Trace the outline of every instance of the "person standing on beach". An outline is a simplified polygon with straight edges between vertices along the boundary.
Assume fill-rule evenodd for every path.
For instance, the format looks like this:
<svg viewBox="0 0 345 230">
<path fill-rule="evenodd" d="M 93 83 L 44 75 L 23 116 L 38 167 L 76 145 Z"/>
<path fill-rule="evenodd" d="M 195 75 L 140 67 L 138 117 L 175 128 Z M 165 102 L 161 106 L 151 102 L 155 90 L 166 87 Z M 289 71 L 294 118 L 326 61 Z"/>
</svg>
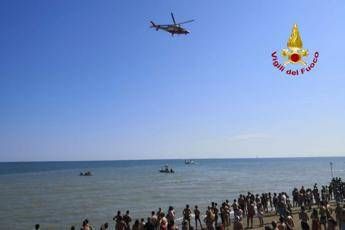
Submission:
<svg viewBox="0 0 345 230">
<path fill-rule="evenodd" d="M 117 213 L 113 218 L 113 219 L 115 222 L 115 228 L 116 230 L 120 230 L 120 223 L 122 219 L 121 212 L 122 211 L 118 211 Z"/>
<path fill-rule="evenodd" d="M 335 209 L 336 219 L 336 220 L 339 226 L 339 229 L 341 229 L 341 219 L 342 211 L 343 211 L 342 207 L 341 207 L 339 202 L 338 201 Z"/>
<path fill-rule="evenodd" d="M 320 224 L 324 226 L 324 230 L 326 230 L 327 218 L 327 208 L 325 204 L 325 201 L 321 201 L 320 214 Z"/>
<path fill-rule="evenodd" d="M 136 219 L 132 227 L 132 230 L 140 230 L 140 223 L 138 219 Z"/>
<path fill-rule="evenodd" d="M 156 214 L 155 215 L 155 211 L 152 211 L 151 214 L 150 222 L 154 227 L 154 229 L 157 229 L 158 218 Z"/>
<path fill-rule="evenodd" d="M 168 223 L 172 222 L 170 221 L 175 221 L 175 211 L 173 207 L 171 205 L 168 210 L 167 219 L 168 219 Z"/>
<path fill-rule="evenodd" d="M 217 203 L 214 203 L 213 211 L 215 218 L 215 225 L 216 229 L 218 225 L 218 215 L 219 211 L 217 207 Z"/>
<path fill-rule="evenodd" d="M 245 208 L 245 203 L 246 203 L 244 195 L 240 194 L 238 201 L 238 204 L 241 210 L 242 209 L 244 212 Z"/>
<path fill-rule="evenodd" d="M 159 229 L 162 230 L 168 230 L 168 222 L 167 218 L 166 218 L 164 213 L 161 213 L 160 215 L 161 219 L 160 217 Z"/>
<path fill-rule="evenodd" d="M 244 228 L 242 223 L 240 219 L 240 217 L 236 216 L 234 220 L 234 223 L 233 230 L 243 230 Z"/>
<path fill-rule="evenodd" d="M 286 226 L 284 218 L 281 216 L 279 219 L 279 224 L 278 222 L 277 229 L 280 230 L 287 230 L 287 226 Z"/>
<path fill-rule="evenodd" d="M 130 223 L 132 220 L 129 214 L 129 210 L 127 210 L 125 216 L 124 214 L 123 219 L 126 224 L 126 230 L 130 230 L 131 229 L 130 224 Z"/>
<path fill-rule="evenodd" d="M 220 208 L 220 212 L 222 224 L 225 228 L 226 227 L 230 225 L 229 220 L 229 214 L 230 214 L 227 206 L 225 202 L 223 202 L 221 207 Z"/>
<path fill-rule="evenodd" d="M 277 211 L 277 206 L 278 200 L 277 195 L 278 194 L 274 193 L 273 198 L 273 203 L 274 209 L 277 215 L 278 212 Z"/>
<path fill-rule="evenodd" d="M 201 230 L 202 228 L 202 224 L 200 218 L 200 210 L 199 210 L 197 205 L 195 205 L 194 213 L 195 217 L 195 230 L 197 230 L 198 221 L 200 225 Z"/>
<path fill-rule="evenodd" d="M 310 218 L 311 216 L 312 224 L 312 230 L 321 230 L 321 227 L 319 217 L 318 212 L 316 208 L 313 208 L 312 212 Z"/>
<path fill-rule="evenodd" d="M 271 223 L 272 227 L 273 230 L 280 230 L 277 228 L 277 224 L 278 225 L 276 221 L 272 221 Z"/>
<path fill-rule="evenodd" d="M 145 226 L 145 222 L 144 218 L 141 218 L 139 226 L 139 230 L 144 230 Z"/>
<path fill-rule="evenodd" d="M 305 213 L 305 209 L 303 205 L 301 208 L 301 212 L 299 214 L 299 218 L 301 221 L 301 226 L 302 230 L 309 230 L 310 228 L 308 222 L 309 218 L 306 212 Z"/>
<path fill-rule="evenodd" d="M 105 223 L 101 225 L 100 230 L 107 230 L 108 228 L 108 223 Z"/>
<path fill-rule="evenodd" d="M 341 230 L 345 230 L 345 204 L 343 207 L 341 218 Z"/>
<path fill-rule="evenodd" d="M 251 226 L 252 229 L 253 227 L 253 218 L 255 214 L 255 210 L 254 203 L 255 202 L 251 201 L 249 206 L 247 207 L 248 211 L 247 216 L 247 228 L 249 228 L 249 222 Z"/>
<path fill-rule="evenodd" d="M 273 204 L 271 192 L 268 193 L 268 199 L 270 204 L 271 212 L 273 208 Z"/>
<path fill-rule="evenodd" d="M 257 215 L 259 220 L 260 227 L 264 225 L 264 221 L 263 219 L 264 213 L 264 209 L 262 204 L 261 203 L 257 203 L 257 213 L 258 211 Z"/>
<path fill-rule="evenodd" d="M 230 218 L 231 207 L 229 201 L 230 200 L 226 200 L 225 204 L 226 208 L 227 216 L 228 220 L 227 220 L 229 224 L 230 226 L 231 224 L 231 216 Z"/>
<path fill-rule="evenodd" d="M 241 209 L 237 208 L 235 209 L 234 210 L 234 217 L 239 217 L 240 221 L 244 220 L 243 219 L 243 211 Z"/>
<path fill-rule="evenodd" d="M 90 225 L 88 219 L 85 219 L 82 224 L 82 230 L 92 230 L 93 229 Z"/>
<path fill-rule="evenodd" d="M 146 224 L 145 225 L 144 230 L 155 230 L 155 225 L 156 224 L 152 223 L 153 218 L 148 217 L 147 220 Z"/>
<path fill-rule="evenodd" d="M 210 206 L 209 205 L 206 212 L 206 216 L 204 221 L 205 221 L 207 229 L 210 230 L 214 230 L 213 224 L 214 220 L 214 215 Z"/>
<path fill-rule="evenodd" d="M 183 220 L 188 222 L 188 226 L 190 229 L 191 225 L 191 220 L 190 222 L 191 217 L 191 213 L 192 213 L 191 209 L 190 209 L 188 204 L 187 204 L 185 209 L 183 211 Z"/>
<path fill-rule="evenodd" d="M 337 223 L 331 215 L 328 219 L 327 230 L 336 230 Z"/>
<path fill-rule="evenodd" d="M 292 216 L 289 215 L 286 220 L 285 222 L 287 229 L 288 230 L 293 230 L 295 226 Z"/>
</svg>

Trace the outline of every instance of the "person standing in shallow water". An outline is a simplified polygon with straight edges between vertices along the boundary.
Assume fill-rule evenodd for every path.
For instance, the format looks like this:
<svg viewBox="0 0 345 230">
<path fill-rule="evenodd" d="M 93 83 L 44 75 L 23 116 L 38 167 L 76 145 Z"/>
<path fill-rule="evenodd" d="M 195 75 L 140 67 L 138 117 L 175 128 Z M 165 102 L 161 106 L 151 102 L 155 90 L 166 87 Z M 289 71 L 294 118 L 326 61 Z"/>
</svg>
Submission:
<svg viewBox="0 0 345 230">
<path fill-rule="evenodd" d="M 201 230 L 202 228 L 202 224 L 200 218 L 200 210 L 199 210 L 197 205 L 195 205 L 194 213 L 195 217 L 195 230 L 197 230 L 198 221 L 200 225 Z"/>
</svg>

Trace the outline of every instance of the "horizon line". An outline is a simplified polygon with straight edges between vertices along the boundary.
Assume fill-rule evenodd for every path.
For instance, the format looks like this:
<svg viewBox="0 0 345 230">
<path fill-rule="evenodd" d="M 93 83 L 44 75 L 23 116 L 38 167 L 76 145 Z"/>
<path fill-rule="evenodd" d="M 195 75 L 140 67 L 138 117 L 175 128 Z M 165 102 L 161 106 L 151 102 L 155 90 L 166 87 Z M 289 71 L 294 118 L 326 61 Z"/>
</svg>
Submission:
<svg viewBox="0 0 345 230">
<path fill-rule="evenodd" d="M 308 158 L 345 158 L 345 156 L 336 155 L 330 156 L 290 156 L 292 157 L 286 156 L 280 156 L 282 157 L 276 156 L 272 157 L 264 156 L 259 156 L 259 155 L 255 157 L 222 157 L 202 158 L 204 157 L 196 158 L 150 158 L 128 159 L 115 159 L 93 160 L 47 160 L 19 161 L 0 161 L 0 163 L 44 163 L 57 162 L 55 163 L 64 162 L 97 162 L 118 161 L 152 161 L 171 160 L 232 160 L 237 160 L 246 159 L 250 160 L 261 159 L 287 159 Z"/>
</svg>

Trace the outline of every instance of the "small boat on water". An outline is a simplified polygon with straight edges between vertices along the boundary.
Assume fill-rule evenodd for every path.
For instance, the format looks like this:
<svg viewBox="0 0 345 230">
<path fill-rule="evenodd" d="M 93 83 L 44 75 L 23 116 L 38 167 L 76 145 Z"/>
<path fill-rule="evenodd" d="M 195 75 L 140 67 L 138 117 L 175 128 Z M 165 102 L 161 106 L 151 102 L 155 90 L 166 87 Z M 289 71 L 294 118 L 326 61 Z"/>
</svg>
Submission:
<svg viewBox="0 0 345 230">
<path fill-rule="evenodd" d="M 174 173 L 175 171 L 171 168 L 169 169 L 168 165 L 166 165 L 160 169 L 159 172 L 162 173 Z"/>
<path fill-rule="evenodd" d="M 196 162 L 192 160 L 185 160 L 185 164 L 188 165 L 195 164 Z"/>
<path fill-rule="evenodd" d="M 86 173 L 80 172 L 79 176 L 92 176 L 92 173 L 89 171 L 84 172 Z"/>
</svg>

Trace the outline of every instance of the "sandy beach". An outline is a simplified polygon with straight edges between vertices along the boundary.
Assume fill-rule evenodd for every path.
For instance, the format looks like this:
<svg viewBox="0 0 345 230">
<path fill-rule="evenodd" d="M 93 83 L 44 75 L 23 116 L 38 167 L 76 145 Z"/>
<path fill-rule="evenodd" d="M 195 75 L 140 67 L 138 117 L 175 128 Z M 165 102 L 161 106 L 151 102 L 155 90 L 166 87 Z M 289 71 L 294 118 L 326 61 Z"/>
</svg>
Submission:
<svg viewBox="0 0 345 230">
<path fill-rule="evenodd" d="M 253 226 L 254 227 L 250 229 L 262 230 L 267 225 L 271 225 L 272 221 L 280 222 L 279 221 L 279 216 L 272 212 L 273 213 L 269 213 L 264 216 L 264 226 L 262 227 L 263 226 L 260 227 L 258 218 L 254 218 Z M 292 208 L 293 212 L 291 216 L 292 216 L 295 225 L 295 229 L 301 229 L 299 217 L 299 214 L 300 208 Z M 329 203 L 333 211 L 332 216 L 334 219 L 335 217 L 335 215 L 334 210 L 336 206 L 336 203 L 333 201 Z M 246 218 L 245 217 L 243 223 L 245 230 L 246 228 Z M 232 226 L 225 228 L 228 230 L 232 230 L 233 228 L 233 226 Z M 311 211 L 308 210 L 307 212 L 310 217 Z M 311 220 L 308 221 L 309 225 L 311 226 Z"/>
</svg>

